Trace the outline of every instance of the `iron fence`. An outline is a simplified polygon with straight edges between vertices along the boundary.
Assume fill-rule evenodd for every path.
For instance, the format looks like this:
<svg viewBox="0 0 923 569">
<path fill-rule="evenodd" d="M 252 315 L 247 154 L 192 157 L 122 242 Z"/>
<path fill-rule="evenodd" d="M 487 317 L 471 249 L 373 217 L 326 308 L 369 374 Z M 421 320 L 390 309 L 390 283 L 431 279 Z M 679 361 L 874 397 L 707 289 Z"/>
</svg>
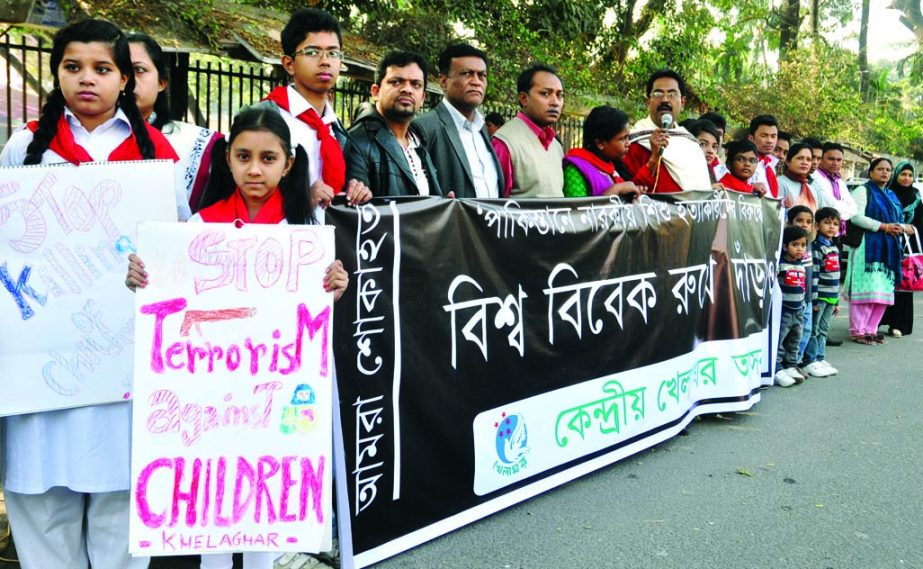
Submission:
<svg viewBox="0 0 923 569">
<path fill-rule="evenodd" d="M 257 102 L 287 79 L 282 67 L 199 54 L 176 52 L 166 54 L 170 77 L 170 104 L 176 119 L 228 133 L 233 117 L 241 108 Z M 0 75 L 0 148 L 4 145 L 13 131 L 26 121 L 36 119 L 53 82 L 50 66 L 51 45 L 44 38 L 25 35 L 15 39 L 6 33 L 0 40 L 0 56 L 3 66 Z M 370 99 L 371 82 L 341 75 L 333 94 L 334 109 L 344 126 L 349 127 L 361 104 Z M 555 127 L 565 149 L 581 145 L 582 117 L 564 116 Z M 485 112 L 498 112 L 508 119 L 516 115 L 516 108 L 490 106 Z M 425 106 L 430 108 L 442 99 L 439 93 L 428 91 Z"/>
</svg>

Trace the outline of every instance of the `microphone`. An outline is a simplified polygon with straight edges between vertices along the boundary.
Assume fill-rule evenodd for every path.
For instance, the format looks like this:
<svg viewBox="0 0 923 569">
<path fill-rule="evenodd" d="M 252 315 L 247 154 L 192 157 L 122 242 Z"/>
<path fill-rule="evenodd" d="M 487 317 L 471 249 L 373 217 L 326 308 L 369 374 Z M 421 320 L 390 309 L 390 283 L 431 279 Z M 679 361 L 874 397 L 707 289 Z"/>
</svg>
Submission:
<svg viewBox="0 0 923 569">
<path fill-rule="evenodd" d="M 661 128 L 668 129 L 673 123 L 673 116 L 669 113 L 665 113 L 661 118 Z"/>
<path fill-rule="evenodd" d="M 669 113 L 664 113 L 661 118 L 661 128 L 668 129 L 673 123 L 673 116 Z M 659 155 L 663 155 L 665 149 L 662 145 L 659 149 Z"/>
</svg>

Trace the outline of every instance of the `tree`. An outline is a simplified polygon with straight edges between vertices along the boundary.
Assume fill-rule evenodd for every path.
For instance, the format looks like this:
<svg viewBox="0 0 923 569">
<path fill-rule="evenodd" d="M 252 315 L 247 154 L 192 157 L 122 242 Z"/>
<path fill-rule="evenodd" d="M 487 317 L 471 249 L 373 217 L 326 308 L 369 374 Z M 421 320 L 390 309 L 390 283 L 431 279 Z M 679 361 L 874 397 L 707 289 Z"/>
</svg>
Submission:
<svg viewBox="0 0 923 569">
<path fill-rule="evenodd" d="M 862 4 L 859 39 L 858 62 L 860 77 L 860 91 L 863 101 L 868 102 L 869 86 L 869 72 L 867 52 L 868 50 L 868 31 L 870 4 L 870 0 L 862 0 Z"/>
<path fill-rule="evenodd" d="M 779 50 L 781 59 L 786 59 L 790 51 L 798 48 L 798 34 L 801 23 L 800 0 L 783 0 L 780 15 L 780 31 Z"/>
</svg>

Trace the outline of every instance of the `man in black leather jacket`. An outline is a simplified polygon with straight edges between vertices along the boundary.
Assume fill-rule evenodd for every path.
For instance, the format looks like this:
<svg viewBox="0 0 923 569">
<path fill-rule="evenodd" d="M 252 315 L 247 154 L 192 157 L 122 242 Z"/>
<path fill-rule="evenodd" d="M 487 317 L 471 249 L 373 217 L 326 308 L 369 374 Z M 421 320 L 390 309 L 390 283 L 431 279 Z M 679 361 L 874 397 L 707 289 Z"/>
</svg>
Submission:
<svg viewBox="0 0 923 569">
<path fill-rule="evenodd" d="M 344 152 L 347 166 L 346 179 L 355 179 L 367 185 L 375 196 L 443 195 L 435 174 L 435 169 L 426 148 L 423 131 L 410 123 L 417 111 L 422 107 L 426 84 L 427 64 L 421 56 L 412 52 L 389 52 L 379 64 L 376 83 L 371 90 L 376 107 L 360 115 L 349 130 L 350 137 Z"/>
</svg>

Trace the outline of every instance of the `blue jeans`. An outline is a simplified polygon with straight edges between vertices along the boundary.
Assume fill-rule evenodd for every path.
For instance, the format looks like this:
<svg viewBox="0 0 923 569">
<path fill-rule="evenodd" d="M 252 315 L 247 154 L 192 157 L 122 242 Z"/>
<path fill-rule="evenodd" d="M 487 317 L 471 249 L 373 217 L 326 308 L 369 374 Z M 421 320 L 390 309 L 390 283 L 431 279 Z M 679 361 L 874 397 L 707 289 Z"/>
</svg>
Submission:
<svg viewBox="0 0 923 569">
<path fill-rule="evenodd" d="M 798 364 L 798 357 L 799 345 L 802 337 L 803 323 L 803 315 L 800 311 L 796 312 L 790 312 L 783 309 L 780 325 L 779 346 L 777 357 L 777 367 L 781 369 L 788 369 L 794 367 Z"/>
<path fill-rule="evenodd" d="M 808 363 L 806 352 L 809 342 L 812 336 L 813 322 L 813 309 L 810 301 L 806 298 L 805 309 L 803 315 L 803 329 L 800 343 L 799 344 L 797 361 L 804 364 Z"/>
<path fill-rule="evenodd" d="M 805 351 L 803 360 L 805 364 L 821 361 L 825 360 L 825 351 L 830 322 L 832 318 L 834 309 L 836 305 L 821 301 L 818 301 L 818 311 L 813 313 L 813 330 L 807 347 Z"/>
</svg>

